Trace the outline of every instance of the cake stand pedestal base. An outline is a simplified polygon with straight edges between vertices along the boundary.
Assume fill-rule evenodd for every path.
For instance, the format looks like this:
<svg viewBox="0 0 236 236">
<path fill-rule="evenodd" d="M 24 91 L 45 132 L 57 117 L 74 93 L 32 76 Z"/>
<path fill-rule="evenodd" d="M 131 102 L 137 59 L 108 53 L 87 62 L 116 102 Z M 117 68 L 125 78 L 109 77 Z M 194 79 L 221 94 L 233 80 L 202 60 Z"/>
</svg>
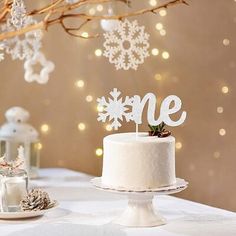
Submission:
<svg viewBox="0 0 236 236">
<path fill-rule="evenodd" d="M 153 203 L 153 196 L 147 195 L 141 196 L 143 195 L 136 196 L 132 194 L 132 195 L 128 197 L 128 206 L 121 216 L 114 220 L 113 223 L 114 223 L 125 226 L 132 227 L 151 227 L 158 226 L 166 224 L 166 220 L 157 212 L 154 210 Z"/>
<path fill-rule="evenodd" d="M 124 213 L 112 222 L 120 225 L 130 227 L 150 227 L 159 226 L 163 225 L 167 223 L 165 219 L 157 212 L 154 210 L 153 203 L 153 199 L 155 195 L 165 195 L 177 193 L 182 191 L 187 188 L 188 184 L 184 179 L 177 178 L 176 183 L 170 186 L 151 189 L 144 189 L 140 190 L 119 188 L 115 189 L 109 186 L 104 185 L 102 182 L 101 177 L 97 177 L 91 180 L 92 183 L 97 189 L 117 194 L 126 195 L 128 198 L 128 205 Z"/>
</svg>

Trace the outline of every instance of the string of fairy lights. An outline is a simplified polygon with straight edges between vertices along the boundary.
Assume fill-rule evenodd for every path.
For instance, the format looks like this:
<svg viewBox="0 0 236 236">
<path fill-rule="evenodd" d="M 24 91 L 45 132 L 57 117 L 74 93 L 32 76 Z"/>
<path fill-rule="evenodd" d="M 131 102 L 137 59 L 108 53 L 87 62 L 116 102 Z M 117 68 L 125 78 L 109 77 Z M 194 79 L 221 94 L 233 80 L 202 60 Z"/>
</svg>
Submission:
<svg viewBox="0 0 236 236">
<path fill-rule="evenodd" d="M 163 51 L 155 47 L 151 49 L 151 54 L 153 57 L 160 56 L 164 60 L 169 60 L 170 56 L 169 52 L 165 50 Z M 156 22 L 155 27 L 156 31 L 163 37 L 167 34 L 166 30 L 164 26 L 161 22 Z M 88 10 L 89 14 L 94 15 L 98 12 L 102 12 L 105 8 L 101 5 L 97 5 L 96 7 L 92 7 Z M 50 133 L 51 128 L 49 124 L 44 123 L 40 126 L 40 130 L 43 135 L 46 135 Z M 82 133 L 87 130 L 88 126 L 85 121 L 80 121 L 77 125 L 78 131 Z M 75 81 L 74 85 L 78 90 L 83 90 L 85 86 L 85 81 L 81 79 Z M 94 149 L 94 154 L 98 157 L 102 157 L 103 153 L 102 147 L 98 147 Z M 86 102 L 91 103 L 96 100 L 92 94 L 88 94 L 84 97 Z M 94 55 L 99 58 L 103 56 L 103 52 L 101 48 L 96 48 L 94 51 Z M 227 95 L 229 92 L 229 87 L 226 85 L 224 85 L 220 88 L 223 95 Z M 175 147 L 178 152 L 183 148 L 183 143 L 177 140 Z M 226 136 L 226 128 L 220 128 L 217 133 L 221 136 Z M 227 37 L 222 40 L 223 46 L 227 47 L 230 45 L 230 41 Z M 158 73 L 154 75 L 154 80 L 161 81 L 164 77 Z M 224 108 L 222 106 L 218 106 L 216 109 L 217 114 L 221 114 L 224 112 Z M 167 14 L 167 10 L 163 9 L 159 11 L 159 15 L 164 18 Z M 111 125 L 105 123 L 104 128 L 108 133 L 112 131 Z M 212 156 L 217 159 L 220 158 L 220 151 L 215 151 Z M 149 0 L 149 6 L 157 6 L 157 1 L 155 0 Z M 190 172 L 195 170 L 195 164 L 190 164 L 189 168 Z M 85 31 L 81 33 L 83 37 L 88 37 L 89 33 Z M 95 107 L 95 111 L 103 112 L 101 107 Z M 214 172 L 211 170 L 209 170 L 208 173 L 209 176 L 213 176 Z M 38 147 L 40 150 L 44 146 L 40 143 Z"/>
</svg>

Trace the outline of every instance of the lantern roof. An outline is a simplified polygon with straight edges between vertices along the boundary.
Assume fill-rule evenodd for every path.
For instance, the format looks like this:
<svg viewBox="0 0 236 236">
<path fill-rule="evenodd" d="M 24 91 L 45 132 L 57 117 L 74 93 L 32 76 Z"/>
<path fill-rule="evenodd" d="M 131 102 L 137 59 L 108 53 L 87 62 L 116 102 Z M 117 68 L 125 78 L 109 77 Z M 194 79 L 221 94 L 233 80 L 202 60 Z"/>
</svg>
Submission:
<svg viewBox="0 0 236 236">
<path fill-rule="evenodd" d="M 38 140 L 38 133 L 36 129 L 34 127 L 27 123 L 28 119 L 29 119 L 30 115 L 28 111 L 21 107 L 12 107 L 6 111 L 5 116 L 7 120 L 7 122 L 0 127 L 0 140 L 14 141 L 21 142 L 33 142 Z"/>
</svg>

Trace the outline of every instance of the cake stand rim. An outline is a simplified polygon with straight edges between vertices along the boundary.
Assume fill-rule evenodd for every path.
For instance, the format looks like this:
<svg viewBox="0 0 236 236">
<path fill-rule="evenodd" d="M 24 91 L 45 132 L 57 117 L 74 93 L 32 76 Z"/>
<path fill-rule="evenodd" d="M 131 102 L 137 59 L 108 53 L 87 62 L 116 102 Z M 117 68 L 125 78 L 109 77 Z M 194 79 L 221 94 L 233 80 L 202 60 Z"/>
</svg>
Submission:
<svg viewBox="0 0 236 236">
<path fill-rule="evenodd" d="M 104 185 L 101 181 L 101 177 L 96 177 L 90 180 L 91 184 L 96 188 L 100 190 L 108 191 L 113 193 L 124 194 L 142 194 L 159 195 L 163 195 L 174 194 L 180 192 L 184 190 L 188 187 L 189 182 L 188 182 L 181 178 L 176 178 L 176 183 L 173 185 L 164 187 L 149 189 L 138 190 L 121 188 L 120 189 L 116 189 L 109 186 Z M 175 185 L 175 189 L 174 187 Z"/>
</svg>

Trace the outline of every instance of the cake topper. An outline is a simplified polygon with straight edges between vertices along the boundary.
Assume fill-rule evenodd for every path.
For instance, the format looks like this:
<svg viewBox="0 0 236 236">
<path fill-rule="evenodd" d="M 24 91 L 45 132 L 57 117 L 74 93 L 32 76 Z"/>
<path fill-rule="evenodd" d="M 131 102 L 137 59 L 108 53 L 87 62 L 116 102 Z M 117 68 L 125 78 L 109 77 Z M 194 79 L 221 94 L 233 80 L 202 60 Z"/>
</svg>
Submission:
<svg viewBox="0 0 236 236">
<path fill-rule="evenodd" d="M 162 102 L 160 106 L 160 111 L 158 119 L 155 119 L 157 99 L 153 93 L 148 93 L 141 99 L 140 95 L 135 95 L 131 97 L 126 96 L 124 100 L 120 95 L 122 93 L 115 88 L 110 92 L 111 97 L 109 97 L 107 101 L 104 96 L 97 99 L 98 105 L 102 111 L 99 111 L 97 120 L 103 122 L 112 121 L 111 128 L 114 128 L 116 131 L 122 125 L 121 123 L 125 117 L 126 122 L 134 121 L 136 125 L 136 131 L 139 124 L 142 124 L 142 120 L 143 110 L 146 104 L 148 105 L 147 116 L 147 120 L 149 125 L 153 126 L 157 126 L 163 122 L 167 125 L 173 127 L 181 125 L 185 120 L 187 115 L 186 111 L 182 111 L 178 119 L 174 121 L 171 119 L 170 115 L 174 114 L 180 111 L 182 106 L 181 98 L 175 95 L 171 95 L 165 98 Z"/>
</svg>

